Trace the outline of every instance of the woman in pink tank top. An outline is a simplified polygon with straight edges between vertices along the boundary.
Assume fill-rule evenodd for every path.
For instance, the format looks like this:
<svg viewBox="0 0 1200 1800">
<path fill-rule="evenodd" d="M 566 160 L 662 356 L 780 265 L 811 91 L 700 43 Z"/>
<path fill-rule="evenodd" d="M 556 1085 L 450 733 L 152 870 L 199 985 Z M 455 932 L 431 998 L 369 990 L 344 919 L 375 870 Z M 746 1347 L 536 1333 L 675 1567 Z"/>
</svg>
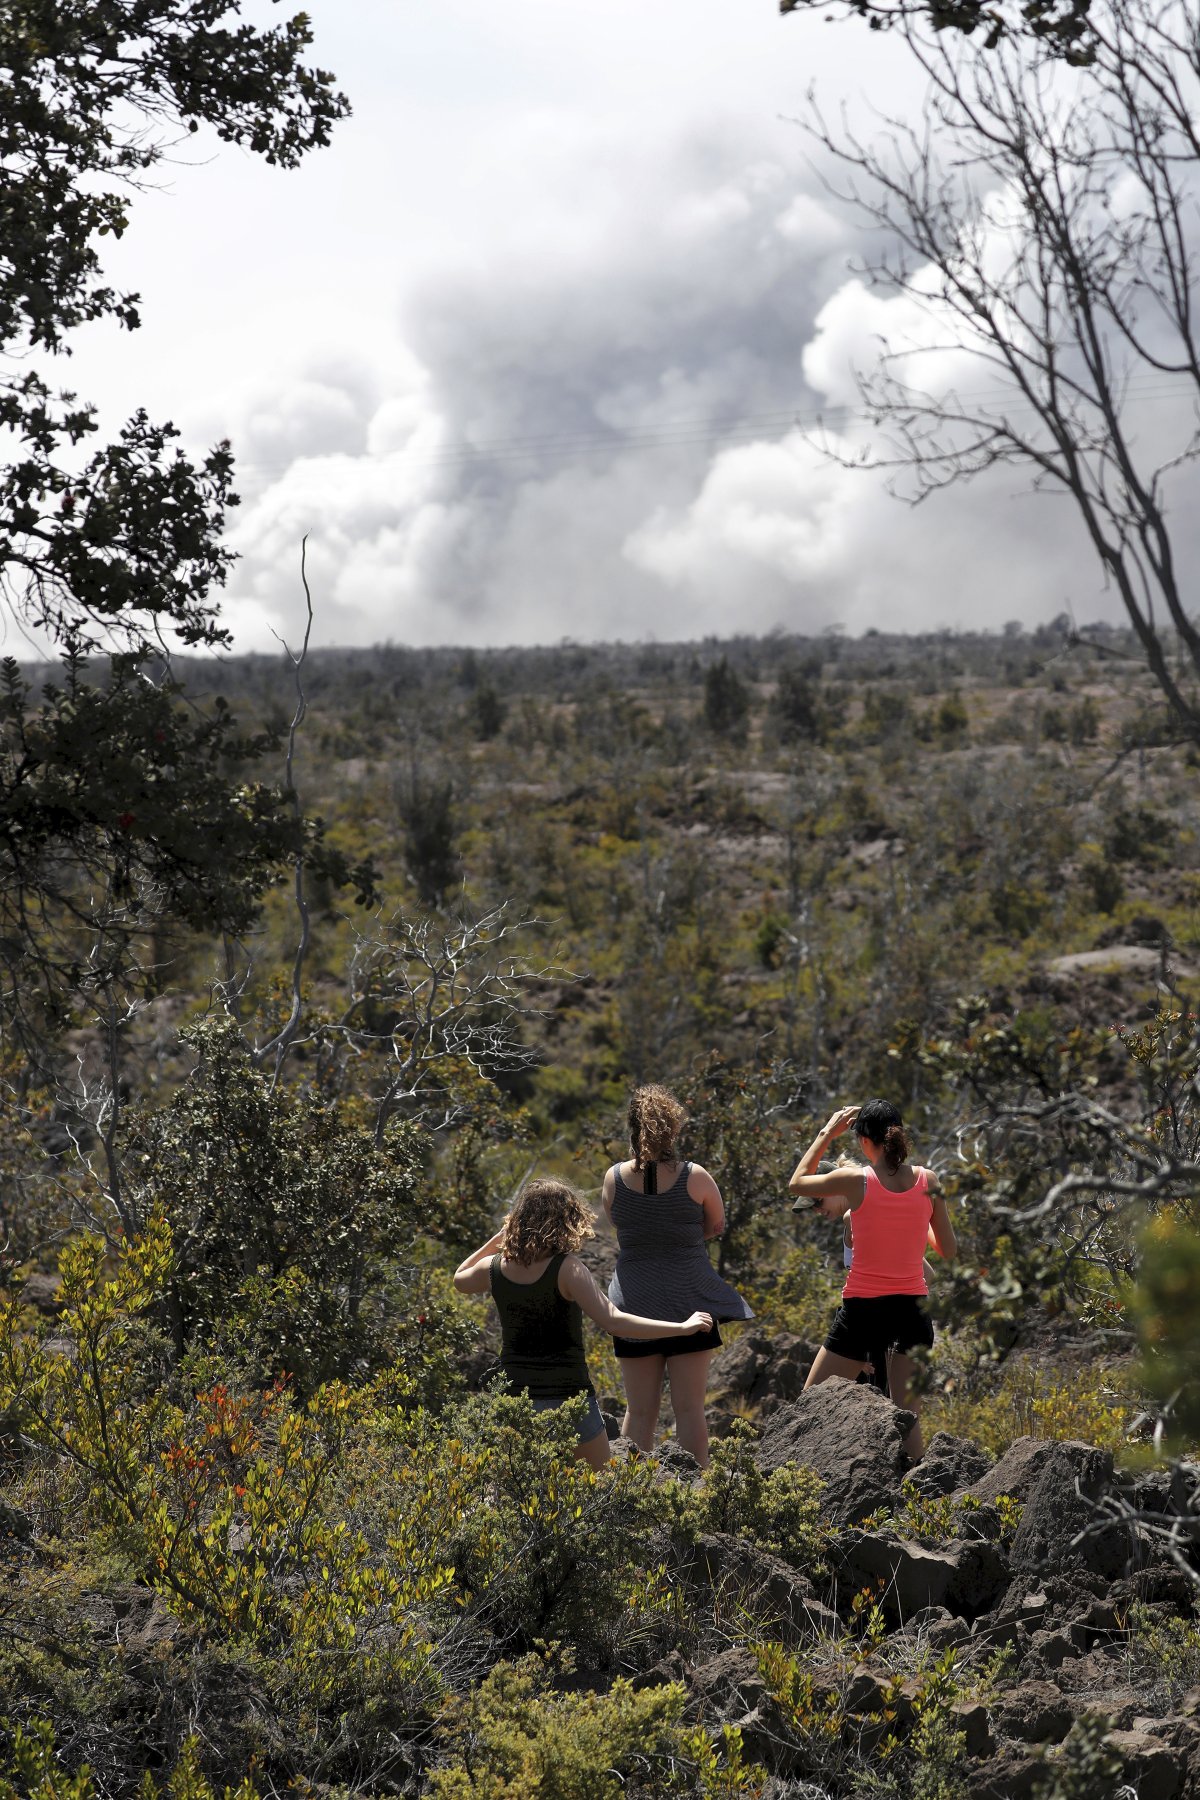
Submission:
<svg viewBox="0 0 1200 1800">
<path fill-rule="evenodd" d="M 788 1186 L 798 1198 L 795 1210 L 814 1209 L 830 1220 L 852 1215 L 853 1250 L 840 1308 L 806 1382 L 806 1389 L 835 1376 L 854 1381 L 865 1369 L 886 1367 L 888 1391 L 893 1402 L 916 1413 L 919 1404 L 909 1396 L 915 1365 L 909 1352 L 918 1345 L 933 1347 L 933 1327 L 920 1302 L 928 1293 L 923 1264 L 929 1236 L 942 1257 L 952 1259 L 958 1246 L 935 1172 L 908 1162 L 909 1148 L 900 1112 L 888 1101 L 875 1099 L 860 1107 L 845 1107 L 831 1117 L 800 1160 Z M 853 1126 L 868 1164 L 865 1169 L 842 1166 L 825 1174 L 813 1173 L 832 1141 Z M 906 1439 L 905 1450 L 916 1461 L 924 1452 L 919 1421 Z"/>
</svg>

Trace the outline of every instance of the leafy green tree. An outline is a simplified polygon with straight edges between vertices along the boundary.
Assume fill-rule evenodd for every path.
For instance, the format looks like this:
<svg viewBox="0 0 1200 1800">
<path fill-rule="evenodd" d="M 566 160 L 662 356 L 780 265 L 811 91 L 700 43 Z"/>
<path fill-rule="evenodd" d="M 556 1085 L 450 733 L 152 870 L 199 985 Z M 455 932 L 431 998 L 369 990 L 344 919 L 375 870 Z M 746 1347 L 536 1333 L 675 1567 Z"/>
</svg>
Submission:
<svg viewBox="0 0 1200 1800">
<path fill-rule="evenodd" d="M 405 861 L 422 903 L 433 908 L 440 905 L 459 874 L 460 866 L 456 845 L 457 827 L 454 782 L 449 778 L 431 778 L 414 771 L 401 804 Z"/>
<path fill-rule="evenodd" d="M 63 1025 L 80 991 L 120 981 L 134 941 L 165 914 L 198 931 L 246 930 L 279 864 L 299 851 L 333 880 L 344 881 L 350 872 L 346 858 L 324 846 L 320 824 L 282 811 L 278 789 L 244 774 L 275 742 L 271 734 L 241 731 L 222 699 L 203 716 L 186 706 L 177 683 L 147 680 L 137 654 L 113 657 L 103 686 L 89 681 L 83 657 L 71 651 L 62 662 L 63 679 L 35 694 L 12 658 L 0 664 L 0 1004 L 25 1023 L 29 1040 Z M 360 892 L 370 883 L 364 864 Z"/>
<path fill-rule="evenodd" d="M 751 701 L 746 685 L 726 657 L 722 656 L 705 671 L 703 712 L 706 726 L 716 735 L 734 737 L 743 735 Z"/>
<path fill-rule="evenodd" d="M 180 138 L 205 128 L 286 168 L 327 137 L 348 106 L 326 73 L 304 62 L 311 35 L 304 13 L 265 30 L 241 21 L 239 0 L 31 0 L 0 12 L 0 354 L 0 418 L 10 459 L 0 467 L 0 572 L 6 604 L 61 651 L 61 674 L 38 696 L 7 663 L 0 703 L 0 899 L 5 997 L 32 993 L 43 1027 L 61 1018 L 79 970 L 111 992 L 131 965 L 130 938 L 149 920 L 169 913 L 196 927 L 241 931 L 280 860 L 309 856 L 319 835 L 278 790 L 238 774 L 278 743 L 277 735 L 236 733 L 226 712 L 186 710 L 162 654 L 172 641 L 209 647 L 229 642 L 215 600 L 233 559 L 223 540 L 227 509 L 236 503 L 228 443 L 195 461 L 175 447 L 178 432 L 138 411 L 111 443 L 88 450 L 99 429 L 96 409 L 69 392 L 55 392 L 42 369 L 68 351 L 77 327 L 106 318 L 131 331 L 140 323 L 138 299 L 107 284 L 100 260 L 104 240 L 125 232 L 131 198 Z M 346 859 L 325 856 L 325 872 L 345 881 Z M 36 1020 L 23 1013 L 27 1046 L 37 1042 Z M 109 1011 L 119 1018 L 124 996 L 115 993 Z"/>
<path fill-rule="evenodd" d="M 771 712 L 781 742 L 819 741 L 822 735 L 818 688 L 806 670 L 790 663 L 781 672 L 771 704 Z"/>
<path fill-rule="evenodd" d="M 413 1281 L 412 1246 L 417 1224 L 416 1192 L 424 1162 L 424 1144 L 415 1127 L 394 1120 L 378 1144 L 366 1107 L 328 1103 L 275 1086 L 254 1064 L 249 1047 L 232 1021 L 223 1017 L 192 1026 L 182 1036 L 200 1057 L 193 1075 L 166 1106 L 144 1118 L 132 1144 L 130 1159 L 138 1184 L 129 1204 L 143 1219 L 158 1211 L 171 1230 L 175 1254 L 166 1303 L 176 1350 L 219 1345 L 261 1377 L 287 1372 L 306 1390 L 325 1378 L 380 1364 L 397 1353 L 397 1331 L 413 1323 L 403 1305 L 400 1327 L 388 1302 Z"/>
<path fill-rule="evenodd" d="M 0 419 L 22 450 L 0 474 L 0 554 L 12 599 L 27 619 L 62 640 L 104 642 L 112 632 L 139 646 L 160 627 L 192 644 L 229 641 L 216 618 L 210 590 L 223 580 L 233 558 L 220 541 L 226 505 L 232 504 L 232 457 L 223 443 L 197 466 L 171 447 L 177 432 L 137 413 L 114 442 L 81 461 L 77 450 L 98 430 L 95 409 L 68 393 L 56 394 L 35 370 L 11 363 L 24 352 L 68 353 L 70 333 L 82 323 L 108 318 L 129 330 L 140 324 L 137 295 L 120 293 L 105 282 L 100 260 L 101 241 L 127 229 L 130 197 L 183 135 L 205 128 L 288 169 L 309 149 L 328 141 L 332 125 L 349 110 L 327 73 L 304 64 L 312 33 L 305 13 L 266 30 L 239 21 L 241 0 L 95 0 L 89 5 L 31 0 L 0 15 L 0 209 L 4 254 L 0 262 L 0 342 L 10 371 L 0 378 Z"/>
<path fill-rule="evenodd" d="M 798 1102 L 802 1085 L 794 1068 L 782 1059 L 755 1069 L 713 1053 L 677 1090 L 689 1114 L 686 1135 L 688 1153 L 704 1163 L 717 1180 L 725 1203 L 726 1228 L 716 1247 L 720 1272 L 748 1271 L 755 1257 L 777 1229 L 787 1200 L 786 1179 L 793 1158 L 795 1128 L 789 1117 Z"/>
</svg>

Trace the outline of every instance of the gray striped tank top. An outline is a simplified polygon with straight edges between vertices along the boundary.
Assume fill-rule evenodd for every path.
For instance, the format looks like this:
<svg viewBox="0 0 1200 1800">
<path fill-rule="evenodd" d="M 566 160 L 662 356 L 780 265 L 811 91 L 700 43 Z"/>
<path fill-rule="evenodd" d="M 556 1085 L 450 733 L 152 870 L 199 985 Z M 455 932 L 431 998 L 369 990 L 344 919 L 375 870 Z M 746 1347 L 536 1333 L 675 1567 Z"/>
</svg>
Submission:
<svg viewBox="0 0 1200 1800">
<path fill-rule="evenodd" d="M 614 1166 L 615 1187 L 611 1211 L 619 1246 L 616 1268 L 608 1290 L 612 1303 L 628 1312 L 677 1324 L 696 1310 L 708 1311 L 718 1320 L 748 1319 L 754 1315 L 742 1296 L 712 1268 L 704 1238 L 702 1209 L 686 1192 L 691 1163 L 683 1163 L 672 1186 L 656 1194 L 643 1194 L 627 1186 L 621 1177 L 619 1164 Z"/>
</svg>

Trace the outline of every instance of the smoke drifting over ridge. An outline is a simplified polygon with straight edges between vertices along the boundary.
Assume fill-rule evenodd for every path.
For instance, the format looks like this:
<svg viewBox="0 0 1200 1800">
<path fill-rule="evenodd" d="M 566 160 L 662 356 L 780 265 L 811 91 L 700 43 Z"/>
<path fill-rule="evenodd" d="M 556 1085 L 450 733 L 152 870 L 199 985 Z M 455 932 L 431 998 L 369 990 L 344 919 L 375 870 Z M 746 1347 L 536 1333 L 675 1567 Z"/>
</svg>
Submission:
<svg viewBox="0 0 1200 1800">
<path fill-rule="evenodd" d="M 320 642 L 500 643 L 762 631 L 991 624 L 1050 616 L 1071 596 L 1085 619 L 1104 613 L 1068 504 L 1026 497 L 1020 473 L 1005 472 L 910 511 L 886 494 L 881 478 L 827 463 L 792 423 L 853 399 L 851 368 L 871 363 L 887 306 L 849 273 L 856 238 L 800 157 L 781 158 L 778 140 L 729 127 L 695 130 L 671 143 L 596 133 L 548 145 L 546 193 L 538 212 L 515 225 L 503 257 L 484 253 L 427 277 L 406 295 L 392 348 L 313 361 L 284 386 L 251 397 L 235 439 L 244 502 L 231 538 L 242 555 L 225 610 L 240 648 L 265 646 L 274 630 L 296 635 L 298 541 L 307 532 Z"/>
</svg>

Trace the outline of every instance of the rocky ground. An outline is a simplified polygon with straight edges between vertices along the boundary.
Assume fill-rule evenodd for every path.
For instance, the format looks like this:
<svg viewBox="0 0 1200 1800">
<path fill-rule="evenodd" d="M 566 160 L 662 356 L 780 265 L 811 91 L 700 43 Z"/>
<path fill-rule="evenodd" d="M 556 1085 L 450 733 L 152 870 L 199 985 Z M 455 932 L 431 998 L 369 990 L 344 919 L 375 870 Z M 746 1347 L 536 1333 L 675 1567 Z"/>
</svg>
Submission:
<svg viewBox="0 0 1200 1800">
<path fill-rule="evenodd" d="M 654 1675 L 685 1680 L 705 1721 L 739 1725 L 747 1753 L 772 1771 L 772 1800 L 856 1793 L 854 1770 L 869 1768 L 872 1742 L 916 1719 L 931 1664 L 941 1658 L 968 1696 L 951 1703 L 948 1716 L 963 1735 L 969 1800 L 1017 1800 L 1046 1789 L 1075 1721 L 1101 1718 L 1127 1800 L 1181 1800 L 1200 1795 L 1200 1687 L 1188 1688 L 1189 1657 L 1162 1652 L 1163 1643 L 1193 1644 L 1200 1587 L 1200 1466 L 1121 1473 L 1109 1453 L 1081 1443 L 1018 1439 L 996 1463 L 967 1441 L 938 1433 L 915 1468 L 901 1449 L 912 1420 L 870 1388 L 837 1382 L 799 1393 L 804 1346 L 758 1344 L 748 1335 L 738 1345 L 737 1382 L 751 1397 L 762 1383 L 765 1423 L 754 1456 L 761 1470 L 806 1464 L 823 1478 L 822 1516 L 832 1527 L 827 1573 L 814 1581 L 737 1537 L 707 1537 L 697 1550 L 698 1575 L 716 1588 L 737 1589 L 797 1655 L 817 1700 L 837 1722 L 846 1758 L 831 1785 L 829 1743 L 814 1755 L 810 1735 L 772 1691 L 753 1650 L 739 1645 L 690 1668 L 679 1658 Z M 876 1597 L 884 1620 L 865 1647 L 848 1628 L 863 1589 Z M 699 1479 L 692 1458 L 668 1448 L 662 1466 L 677 1477 Z"/>
</svg>

